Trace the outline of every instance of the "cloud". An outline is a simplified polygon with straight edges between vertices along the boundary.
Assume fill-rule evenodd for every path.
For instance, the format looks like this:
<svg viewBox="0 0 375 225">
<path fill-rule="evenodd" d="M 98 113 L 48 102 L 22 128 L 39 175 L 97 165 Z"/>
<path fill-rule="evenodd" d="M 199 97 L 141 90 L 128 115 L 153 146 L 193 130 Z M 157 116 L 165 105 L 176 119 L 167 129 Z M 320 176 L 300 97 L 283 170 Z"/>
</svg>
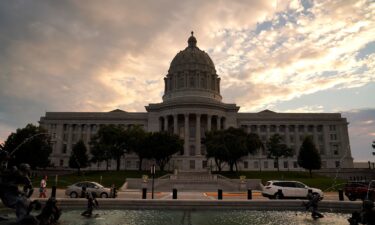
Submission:
<svg viewBox="0 0 375 225">
<path fill-rule="evenodd" d="M 375 53 L 367 47 L 375 41 L 375 4 L 370 1 L 258 1 L 254 0 L 216 1 L 134 1 L 92 1 L 88 4 L 80 1 L 27 1 L 16 0 L 0 3 L 0 139 L 4 139 L 12 131 L 31 122 L 36 122 L 47 111 L 108 111 L 118 108 L 128 111 L 145 111 L 144 106 L 150 103 L 160 102 L 164 89 L 163 78 L 167 73 L 171 61 L 178 51 L 185 48 L 190 30 L 194 30 L 200 48 L 209 53 L 221 78 L 221 88 L 224 101 L 237 103 L 243 111 L 258 111 L 301 96 L 329 89 L 344 89 L 362 86 L 375 81 Z M 294 110 L 325 111 L 318 104 Z"/>
</svg>

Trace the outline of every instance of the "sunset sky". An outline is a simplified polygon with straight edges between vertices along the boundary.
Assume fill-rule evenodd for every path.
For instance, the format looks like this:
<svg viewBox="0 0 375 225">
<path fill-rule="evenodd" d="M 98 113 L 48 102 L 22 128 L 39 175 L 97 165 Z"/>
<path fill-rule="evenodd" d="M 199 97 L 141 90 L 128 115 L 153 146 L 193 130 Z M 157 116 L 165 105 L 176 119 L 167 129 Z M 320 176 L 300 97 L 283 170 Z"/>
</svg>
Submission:
<svg viewBox="0 0 375 225">
<path fill-rule="evenodd" d="M 375 138 L 375 2 L 370 0 L 356 1 L 347 0 L 327 1 L 279 1 L 275 0 L 243 1 L 198 0 L 194 1 L 151 0 L 59 1 L 3 0 L 0 4 L 0 142 L 4 141 L 11 132 L 30 123 L 38 124 L 38 119 L 48 111 L 106 112 L 117 108 L 127 111 L 144 112 L 147 104 L 160 102 L 164 89 L 163 79 L 174 56 L 187 46 L 187 40 L 192 30 L 198 41 L 197 46 L 208 53 L 215 64 L 217 72 L 221 78 L 221 92 L 224 102 L 241 106 L 240 112 L 257 112 L 267 109 L 278 112 L 340 112 L 348 119 L 351 148 L 355 161 L 373 161 L 371 143 Z"/>
</svg>

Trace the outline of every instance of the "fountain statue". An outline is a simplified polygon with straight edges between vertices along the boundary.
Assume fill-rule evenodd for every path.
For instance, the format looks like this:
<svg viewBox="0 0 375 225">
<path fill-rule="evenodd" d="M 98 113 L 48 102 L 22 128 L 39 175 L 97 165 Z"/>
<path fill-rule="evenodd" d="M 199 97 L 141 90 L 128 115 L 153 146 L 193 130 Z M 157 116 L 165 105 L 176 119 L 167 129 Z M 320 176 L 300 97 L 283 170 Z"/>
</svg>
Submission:
<svg viewBox="0 0 375 225">
<path fill-rule="evenodd" d="M 362 209 L 361 212 L 356 211 L 352 213 L 352 217 L 348 219 L 350 225 L 356 225 L 360 224 L 373 225 L 375 224 L 375 213 L 374 202 L 371 200 L 364 200 L 362 205 Z"/>
<path fill-rule="evenodd" d="M 93 216 L 92 215 L 93 210 L 99 206 L 98 201 L 96 199 L 96 193 L 92 192 L 87 192 L 86 195 L 88 201 L 87 204 L 87 210 L 80 214 L 83 216 L 89 217 Z"/>
<path fill-rule="evenodd" d="M 302 205 L 306 207 L 306 210 L 310 210 L 311 207 L 311 212 L 312 212 L 311 216 L 313 219 L 317 219 L 325 217 L 320 213 L 318 211 L 318 203 L 321 199 L 319 194 L 313 194 L 311 189 L 310 191 L 309 189 L 308 193 L 307 198 L 309 201 L 305 203 L 304 201 Z"/>
<path fill-rule="evenodd" d="M 30 198 L 33 193 L 32 183 L 29 176 L 30 172 L 30 166 L 27 164 L 20 164 L 18 169 L 15 165 L 9 169 L 7 167 L 7 163 L 9 159 L 9 153 L 3 150 L 0 150 L 0 197 L 3 204 L 8 208 L 15 209 L 16 213 L 16 224 L 41 225 L 48 225 L 55 224 L 61 215 L 61 211 L 57 207 L 55 198 L 51 197 L 47 202 L 41 213 L 35 217 L 29 214 L 34 209 L 38 210 L 41 208 L 41 204 L 36 200 L 30 202 Z M 24 186 L 21 192 L 18 187 L 18 186 Z M 6 218 L 0 218 L 3 220 Z"/>
</svg>

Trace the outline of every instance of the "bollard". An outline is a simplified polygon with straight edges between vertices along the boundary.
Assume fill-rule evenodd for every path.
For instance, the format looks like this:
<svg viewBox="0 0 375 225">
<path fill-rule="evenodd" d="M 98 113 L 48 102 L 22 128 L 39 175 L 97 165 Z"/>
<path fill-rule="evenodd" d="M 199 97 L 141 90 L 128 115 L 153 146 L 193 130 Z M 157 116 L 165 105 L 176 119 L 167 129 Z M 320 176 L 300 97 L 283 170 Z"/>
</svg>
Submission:
<svg viewBox="0 0 375 225">
<path fill-rule="evenodd" d="M 52 186 L 51 197 L 52 198 L 56 198 L 56 186 Z"/>
<path fill-rule="evenodd" d="M 173 189 L 173 194 L 172 199 L 177 199 L 177 189 Z"/>
<path fill-rule="evenodd" d="M 339 189 L 341 190 L 338 190 L 339 195 L 339 199 L 340 201 L 344 201 L 344 197 L 343 190 Z"/>
<path fill-rule="evenodd" d="M 252 190 L 250 189 L 248 189 L 247 195 L 247 199 L 250 200 L 252 199 Z"/>
<path fill-rule="evenodd" d="M 218 189 L 218 200 L 222 200 L 223 196 L 222 190 L 220 189 Z"/>
<path fill-rule="evenodd" d="M 143 188 L 142 191 L 142 199 L 146 199 L 147 197 L 147 188 Z"/>
<path fill-rule="evenodd" d="M 117 191 L 116 187 L 113 187 L 112 190 L 112 196 L 110 197 L 115 198 L 117 197 Z"/>
<path fill-rule="evenodd" d="M 86 198 L 86 186 L 82 186 L 82 188 L 80 198 Z"/>
<path fill-rule="evenodd" d="M 278 189 L 278 190 L 275 197 L 277 199 L 282 199 L 284 197 L 281 189 Z"/>
</svg>

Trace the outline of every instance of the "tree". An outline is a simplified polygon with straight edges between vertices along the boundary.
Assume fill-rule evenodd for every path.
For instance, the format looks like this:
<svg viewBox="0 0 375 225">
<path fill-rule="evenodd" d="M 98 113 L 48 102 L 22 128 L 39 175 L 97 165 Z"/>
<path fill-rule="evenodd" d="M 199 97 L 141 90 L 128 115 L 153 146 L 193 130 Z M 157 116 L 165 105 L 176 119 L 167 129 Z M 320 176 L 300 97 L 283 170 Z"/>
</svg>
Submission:
<svg viewBox="0 0 375 225">
<path fill-rule="evenodd" d="M 123 126 L 119 125 L 105 125 L 101 126 L 97 133 L 93 138 L 92 143 L 93 150 L 91 152 L 94 156 L 93 160 L 107 160 L 107 170 L 108 168 L 108 163 L 111 157 L 116 160 L 116 170 L 119 171 L 120 169 L 121 157 L 125 154 L 127 147 L 126 145 L 128 137 L 126 132 Z M 100 153 L 101 149 L 105 152 Z"/>
<path fill-rule="evenodd" d="M 267 156 L 268 158 L 272 159 L 276 162 L 278 173 L 279 171 L 279 158 L 284 157 L 289 157 L 293 155 L 293 153 L 292 149 L 287 147 L 287 145 L 282 143 L 282 138 L 279 134 L 275 134 L 270 137 L 266 144 L 268 153 Z"/>
<path fill-rule="evenodd" d="M 206 133 L 206 137 L 204 141 L 207 151 L 206 157 L 209 158 L 214 158 L 214 159 L 219 171 L 223 170 L 222 169 L 222 165 L 225 161 L 229 165 L 230 171 L 233 172 L 235 167 L 238 172 L 238 161 L 243 157 L 250 153 L 250 154 L 254 154 L 257 150 L 263 146 L 262 142 L 260 140 L 258 135 L 254 134 L 247 134 L 243 129 L 230 127 L 226 130 L 213 131 Z"/>
<path fill-rule="evenodd" d="M 147 137 L 146 142 L 148 143 L 147 145 L 148 151 L 152 152 L 151 155 L 154 160 L 159 167 L 161 171 L 164 171 L 165 166 L 170 160 L 173 154 L 184 151 L 183 150 L 183 140 L 180 139 L 178 135 L 167 133 L 169 132 L 157 132 L 153 133 L 150 133 Z"/>
<path fill-rule="evenodd" d="M 73 147 L 70 158 L 69 159 L 69 167 L 72 168 L 77 168 L 78 170 L 78 174 L 80 174 L 80 169 L 82 168 L 86 168 L 89 164 L 89 158 L 87 154 L 87 149 L 83 141 L 81 140 L 79 140 Z"/>
<path fill-rule="evenodd" d="M 300 148 L 299 154 L 298 157 L 298 164 L 303 168 L 309 170 L 310 176 L 311 178 L 312 176 L 312 170 L 315 169 L 320 169 L 321 167 L 321 158 L 319 153 L 311 137 L 307 136 L 304 140 Z"/>
<path fill-rule="evenodd" d="M 22 163 L 28 163 L 32 169 L 39 167 L 44 168 L 50 165 L 49 156 L 52 152 L 52 148 L 50 142 L 50 137 L 46 130 L 39 126 L 36 126 L 32 124 L 28 124 L 25 128 L 21 128 L 17 129 L 15 133 L 11 133 L 3 145 L 3 150 L 7 151 L 11 155 L 11 159 L 9 161 L 9 166 L 18 165 Z"/>
<path fill-rule="evenodd" d="M 142 168 L 143 159 L 150 158 L 152 158 L 152 152 L 151 150 L 152 148 L 146 140 L 147 140 L 149 133 L 145 132 L 143 128 L 139 126 L 134 126 L 132 127 L 126 131 L 128 138 L 128 143 L 127 145 L 129 150 L 137 155 L 139 159 L 139 172 L 140 170 L 141 172 Z"/>
</svg>

